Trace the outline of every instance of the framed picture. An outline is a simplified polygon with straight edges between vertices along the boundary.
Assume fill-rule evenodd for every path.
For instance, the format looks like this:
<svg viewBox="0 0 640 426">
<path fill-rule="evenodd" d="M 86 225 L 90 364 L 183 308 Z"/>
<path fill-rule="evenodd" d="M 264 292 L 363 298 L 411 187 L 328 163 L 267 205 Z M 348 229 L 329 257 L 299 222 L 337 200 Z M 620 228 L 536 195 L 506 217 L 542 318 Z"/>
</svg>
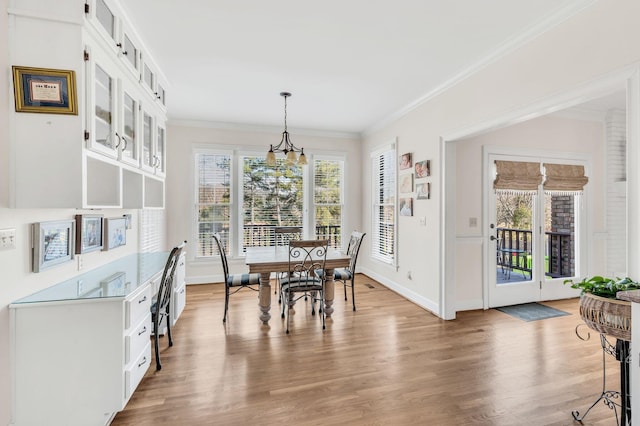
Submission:
<svg viewBox="0 0 640 426">
<path fill-rule="evenodd" d="M 400 156 L 399 169 L 402 170 L 409 169 L 413 166 L 412 159 L 412 154 L 410 153 L 405 153 Z"/>
<path fill-rule="evenodd" d="M 426 160 L 424 161 L 416 162 L 415 165 L 415 171 L 416 179 L 429 177 L 430 175 L 430 160 Z"/>
<path fill-rule="evenodd" d="M 126 224 L 126 228 L 127 230 L 132 228 L 132 214 L 126 214 L 122 216 L 125 218 Z"/>
<path fill-rule="evenodd" d="M 75 224 L 75 220 L 65 220 L 63 221 L 52 221 L 36 223 L 32 224 L 32 268 L 33 272 L 39 272 L 63 263 L 70 261 L 74 258 L 75 248 L 75 235 L 74 237 Z"/>
<path fill-rule="evenodd" d="M 118 218 L 108 218 L 104 219 L 104 245 L 103 250 L 110 250 L 121 246 L 126 245 L 126 220 L 123 216 Z"/>
<path fill-rule="evenodd" d="M 416 184 L 416 188 L 417 198 L 418 200 L 423 199 L 430 199 L 430 183 L 429 182 L 425 183 Z"/>
<path fill-rule="evenodd" d="M 81 254 L 102 249 L 103 245 L 103 215 L 75 215 L 76 225 L 76 254 Z"/>
<path fill-rule="evenodd" d="M 71 70 L 60 70 L 28 67 L 12 66 L 15 97 L 15 108 L 17 112 L 68 114 L 78 115 L 75 72 Z"/>
<path fill-rule="evenodd" d="M 413 199 L 411 198 L 400 198 L 400 216 L 413 216 Z"/>
<path fill-rule="evenodd" d="M 401 176 L 400 177 L 400 193 L 409 193 L 413 192 L 413 173 L 409 174 L 408 174 Z"/>
</svg>

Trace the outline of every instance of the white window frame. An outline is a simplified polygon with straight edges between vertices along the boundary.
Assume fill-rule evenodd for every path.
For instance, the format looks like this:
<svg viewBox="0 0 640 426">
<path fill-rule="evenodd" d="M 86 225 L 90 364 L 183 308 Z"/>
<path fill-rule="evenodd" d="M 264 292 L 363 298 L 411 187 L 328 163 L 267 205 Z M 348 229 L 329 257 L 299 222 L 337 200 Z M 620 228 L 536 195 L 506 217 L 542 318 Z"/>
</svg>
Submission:
<svg viewBox="0 0 640 426">
<path fill-rule="evenodd" d="M 389 265 L 396 266 L 398 261 L 398 214 L 398 167 L 397 163 L 398 159 L 397 144 L 395 141 L 380 147 L 371 153 L 370 159 L 372 168 L 371 173 L 371 194 L 372 198 L 371 211 L 371 255 L 373 259 Z M 379 195 L 379 176 L 380 172 L 379 163 L 380 156 L 388 152 L 393 152 L 395 168 L 392 173 L 394 181 L 392 187 L 394 192 L 393 197 L 394 225 L 393 234 L 393 255 L 385 255 L 378 250 L 380 238 L 379 229 L 379 211 L 380 205 L 377 200 Z"/>
</svg>

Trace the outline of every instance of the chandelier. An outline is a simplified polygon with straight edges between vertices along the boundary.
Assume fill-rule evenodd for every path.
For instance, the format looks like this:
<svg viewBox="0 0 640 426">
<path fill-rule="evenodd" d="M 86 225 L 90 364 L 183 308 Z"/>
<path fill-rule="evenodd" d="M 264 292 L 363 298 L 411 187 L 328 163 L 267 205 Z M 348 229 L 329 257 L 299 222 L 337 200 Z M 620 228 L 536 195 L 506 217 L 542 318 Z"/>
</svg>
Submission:
<svg viewBox="0 0 640 426">
<path fill-rule="evenodd" d="M 304 148 L 298 148 L 294 146 L 290 139 L 287 129 L 287 97 L 291 96 L 291 93 L 287 92 L 281 92 L 280 96 L 284 97 L 284 129 L 280 143 L 274 147 L 272 143 L 266 157 L 266 164 L 269 166 L 276 166 L 276 160 L 275 153 L 280 152 L 284 153 L 286 157 L 286 165 L 291 166 L 297 163 L 299 165 L 307 165 L 308 163 L 304 152 Z M 295 154 L 298 152 L 300 153 L 299 157 Z"/>
</svg>

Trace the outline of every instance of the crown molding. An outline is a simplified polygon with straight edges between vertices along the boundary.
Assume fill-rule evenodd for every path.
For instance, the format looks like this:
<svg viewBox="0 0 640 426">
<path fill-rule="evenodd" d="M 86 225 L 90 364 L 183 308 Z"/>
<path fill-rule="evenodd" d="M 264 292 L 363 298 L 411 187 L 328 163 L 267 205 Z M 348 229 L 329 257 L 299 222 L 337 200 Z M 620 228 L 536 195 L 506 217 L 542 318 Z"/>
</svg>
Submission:
<svg viewBox="0 0 640 426">
<path fill-rule="evenodd" d="M 168 126 L 204 128 L 233 131 L 242 131 L 256 133 L 274 133 L 281 134 L 283 129 L 282 127 L 263 125 L 245 124 L 225 122 L 220 122 L 201 120 L 170 120 L 168 122 Z M 336 132 L 323 130 L 300 128 L 292 128 L 290 125 L 288 129 L 291 136 L 300 135 L 318 137 L 325 137 L 339 139 L 354 139 L 361 140 L 361 134 L 349 132 Z"/>
<path fill-rule="evenodd" d="M 526 44 L 590 6 L 598 0 L 579 0 L 568 5 L 560 9 L 538 23 L 525 28 L 521 33 L 505 42 L 500 45 L 489 54 L 479 61 L 470 66 L 401 109 L 391 114 L 377 123 L 366 129 L 362 133 L 363 137 L 368 136 L 398 120 L 412 111 L 473 75 L 489 65 L 512 53 Z"/>
</svg>

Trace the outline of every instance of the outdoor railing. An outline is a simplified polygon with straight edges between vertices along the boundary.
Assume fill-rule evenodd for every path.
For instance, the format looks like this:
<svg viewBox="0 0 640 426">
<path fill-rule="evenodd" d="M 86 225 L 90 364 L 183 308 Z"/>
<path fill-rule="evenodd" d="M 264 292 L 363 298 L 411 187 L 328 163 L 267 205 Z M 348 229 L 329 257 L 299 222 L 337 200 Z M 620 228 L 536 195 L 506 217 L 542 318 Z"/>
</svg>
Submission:
<svg viewBox="0 0 640 426">
<path fill-rule="evenodd" d="M 532 231 L 512 228 L 497 228 L 497 266 L 527 273 L 531 278 L 532 270 L 532 262 L 531 258 L 532 248 Z M 571 233 L 561 232 L 545 232 L 545 275 L 553 278 L 573 276 L 575 260 L 573 257 L 571 239 Z"/>
<path fill-rule="evenodd" d="M 245 225 L 243 229 L 243 247 L 266 247 L 278 245 L 287 245 L 289 241 L 276 239 L 275 225 Z M 212 236 L 214 232 L 220 232 L 224 240 L 228 237 L 229 229 L 227 228 L 214 231 L 200 232 L 198 256 L 210 256 L 218 254 L 217 249 L 213 240 Z M 341 226 L 337 225 L 317 225 L 315 228 L 315 235 L 319 238 L 325 238 L 329 240 L 329 247 L 341 248 Z"/>
</svg>

